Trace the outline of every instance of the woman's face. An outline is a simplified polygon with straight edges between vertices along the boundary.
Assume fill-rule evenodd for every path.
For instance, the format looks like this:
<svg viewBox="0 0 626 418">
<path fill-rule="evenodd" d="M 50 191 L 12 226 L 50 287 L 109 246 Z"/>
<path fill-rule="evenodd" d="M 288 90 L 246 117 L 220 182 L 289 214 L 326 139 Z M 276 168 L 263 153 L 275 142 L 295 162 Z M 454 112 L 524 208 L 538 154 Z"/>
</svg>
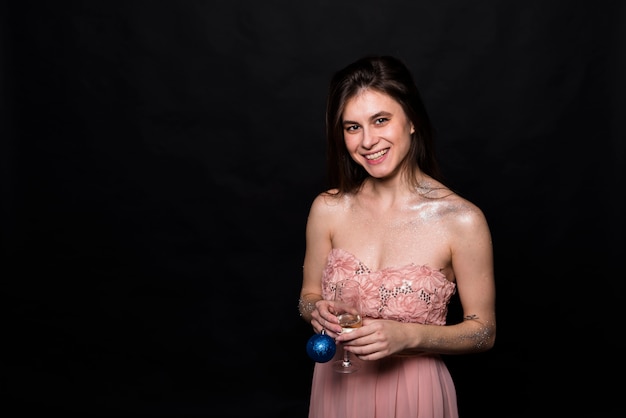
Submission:
<svg viewBox="0 0 626 418">
<path fill-rule="evenodd" d="M 343 117 L 343 125 L 344 139 L 347 149 L 354 161 L 361 165 L 373 178 L 387 178 L 397 174 L 401 163 L 409 151 L 411 135 L 414 131 L 413 125 L 408 119 L 400 104 L 388 95 L 374 90 L 364 90 L 346 102 Z"/>
</svg>

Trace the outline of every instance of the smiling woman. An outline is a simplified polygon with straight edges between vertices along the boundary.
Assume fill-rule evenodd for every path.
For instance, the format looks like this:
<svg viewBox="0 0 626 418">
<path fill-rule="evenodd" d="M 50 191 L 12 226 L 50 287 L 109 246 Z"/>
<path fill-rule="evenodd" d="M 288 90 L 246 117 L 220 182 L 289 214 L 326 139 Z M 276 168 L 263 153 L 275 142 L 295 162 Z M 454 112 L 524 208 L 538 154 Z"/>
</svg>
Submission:
<svg viewBox="0 0 626 418">
<path fill-rule="evenodd" d="M 295 312 L 303 282 L 304 223 L 314 196 L 328 190 L 311 209 L 303 312 L 324 303 L 316 280 L 328 276 L 328 296 L 335 277 L 360 271 L 368 293 L 380 284 L 380 299 L 367 297 L 364 331 L 377 327 L 441 331 L 461 320 L 460 293 L 469 322 L 482 320 L 465 288 L 474 267 L 446 263 L 457 234 L 481 237 L 470 229 L 477 212 L 449 189 L 455 189 L 485 212 L 493 238 L 496 264 L 498 330 L 494 349 L 475 355 L 442 355 L 454 381 L 460 417 L 467 418 L 524 418 L 546 409 L 562 415 L 623 416 L 620 389 L 599 374 L 618 365 L 626 348 L 614 335 L 621 327 L 624 280 L 619 280 L 624 249 L 624 184 L 626 21 L 623 1 L 392 1 L 382 8 L 380 0 L 277 2 L 248 1 L 0 1 L 0 276 L 8 302 L 3 331 L 5 353 L 3 407 L 35 416 L 227 416 L 233 418 L 307 417 L 310 398 L 316 410 L 326 401 L 331 409 L 339 397 L 358 402 L 332 381 L 337 397 L 320 394 L 322 367 L 316 373 L 303 345 L 321 326 L 305 312 L 306 324 Z M 399 115 L 387 105 L 349 118 L 344 108 L 366 92 L 392 96 L 415 130 L 410 139 L 385 132 Z M 415 77 L 428 110 L 427 115 L 402 67 L 368 59 L 341 72 L 330 98 L 327 147 L 324 132 L 326 89 L 332 72 L 370 52 L 401 56 Z M 376 360 L 393 334 L 380 330 L 378 346 L 337 341 L 336 350 L 364 351 L 348 357 L 395 373 L 404 369 L 391 363 L 400 353 Z M 374 177 L 396 164 L 401 140 L 410 143 L 403 176 Z M 426 322 L 439 321 L 451 284 L 456 285 L 444 326 L 399 322 L 429 313 Z M 490 329 L 470 329 L 465 340 L 488 348 Z M 446 186 L 434 167 L 429 119 L 436 125 L 436 146 Z M 576 362 L 557 369 L 563 354 L 584 346 Z M 395 340 L 421 346 L 429 338 Z M 353 121 L 354 144 L 343 123 Z M 368 376 L 363 366 L 350 381 Z M 464 242 L 473 252 L 480 241 Z M 379 67 L 391 75 L 381 80 Z"/>
<path fill-rule="evenodd" d="M 309 409 L 309 418 L 374 417 L 408 417 L 458 418 L 456 388 L 441 355 L 483 352 L 493 347 L 496 333 L 494 272 L 490 231 L 482 210 L 450 189 L 441 181 L 433 149 L 430 122 L 410 72 L 401 60 L 390 56 L 364 57 L 336 73 L 331 82 L 327 104 L 327 131 L 330 189 L 318 195 L 312 203 L 306 229 L 306 246 L 301 294 L 302 317 L 310 323 L 316 333 L 324 333 L 334 338 L 344 348 L 335 352 L 335 358 L 347 352 L 358 370 L 348 374 L 335 373 L 332 362 L 317 363 L 314 370 Z M 338 307 L 332 293 L 338 282 L 351 278 L 360 284 L 362 326 L 347 333 L 342 328 L 336 315 Z M 465 320 L 451 325 L 446 324 L 448 305 L 455 292 L 459 293 Z"/>
<path fill-rule="evenodd" d="M 407 154 L 410 147 L 410 137 L 415 131 L 414 126 L 406 116 L 399 103 L 386 94 L 372 90 L 365 89 L 347 102 L 344 111 L 345 145 L 353 160 L 361 164 L 372 177 L 383 178 L 393 175 L 394 171 L 401 168 L 401 162 Z"/>
</svg>

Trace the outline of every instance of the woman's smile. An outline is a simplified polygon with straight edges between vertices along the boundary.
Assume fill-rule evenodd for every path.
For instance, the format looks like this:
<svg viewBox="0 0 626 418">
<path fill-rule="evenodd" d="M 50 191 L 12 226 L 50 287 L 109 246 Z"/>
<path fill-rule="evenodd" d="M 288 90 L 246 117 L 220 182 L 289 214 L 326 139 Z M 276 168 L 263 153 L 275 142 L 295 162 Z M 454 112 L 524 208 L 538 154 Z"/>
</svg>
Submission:
<svg viewBox="0 0 626 418">
<path fill-rule="evenodd" d="M 364 155 L 364 156 L 369 163 L 376 164 L 381 162 L 385 159 L 381 157 L 383 157 L 386 155 L 389 150 L 389 148 L 385 148 L 385 149 L 379 151 L 371 154 L 368 154 Z"/>
</svg>

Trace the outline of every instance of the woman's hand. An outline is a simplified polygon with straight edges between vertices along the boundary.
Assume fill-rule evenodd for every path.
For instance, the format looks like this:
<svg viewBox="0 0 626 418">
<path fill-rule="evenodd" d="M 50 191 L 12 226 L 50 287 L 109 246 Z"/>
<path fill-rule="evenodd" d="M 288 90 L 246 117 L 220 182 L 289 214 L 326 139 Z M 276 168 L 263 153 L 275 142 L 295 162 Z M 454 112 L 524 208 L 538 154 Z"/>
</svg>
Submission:
<svg viewBox="0 0 626 418">
<path fill-rule="evenodd" d="M 400 352 L 407 348 L 408 344 L 406 329 L 407 324 L 391 320 L 374 319 L 365 317 L 363 320 L 363 326 L 349 333 L 339 335 L 335 342 L 343 344 L 344 349 L 355 355 L 360 359 L 365 360 L 377 360 Z M 416 350 L 415 355 L 420 354 Z"/>
<path fill-rule="evenodd" d="M 332 338 L 336 338 L 342 330 L 337 318 L 334 313 L 333 307 L 335 303 L 334 301 L 322 300 L 315 301 L 315 308 L 311 313 L 311 325 L 316 333 L 321 333 L 322 330 Z"/>
</svg>

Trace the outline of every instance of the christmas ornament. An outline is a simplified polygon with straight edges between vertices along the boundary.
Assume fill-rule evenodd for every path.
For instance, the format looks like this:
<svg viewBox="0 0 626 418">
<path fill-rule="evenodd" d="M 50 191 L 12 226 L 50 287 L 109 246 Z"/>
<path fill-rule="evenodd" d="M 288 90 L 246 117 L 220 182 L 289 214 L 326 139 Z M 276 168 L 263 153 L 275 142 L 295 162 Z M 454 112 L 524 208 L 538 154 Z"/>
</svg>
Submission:
<svg viewBox="0 0 626 418">
<path fill-rule="evenodd" d="M 323 329 L 321 334 L 315 334 L 309 338 L 306 346 L 306 350 L 309 357 L 316 362 L 321 363 L 325 363 L 332 359 L 336 351 L 336 345 L 334 339 L 325 334 Z"/>
</svg>

